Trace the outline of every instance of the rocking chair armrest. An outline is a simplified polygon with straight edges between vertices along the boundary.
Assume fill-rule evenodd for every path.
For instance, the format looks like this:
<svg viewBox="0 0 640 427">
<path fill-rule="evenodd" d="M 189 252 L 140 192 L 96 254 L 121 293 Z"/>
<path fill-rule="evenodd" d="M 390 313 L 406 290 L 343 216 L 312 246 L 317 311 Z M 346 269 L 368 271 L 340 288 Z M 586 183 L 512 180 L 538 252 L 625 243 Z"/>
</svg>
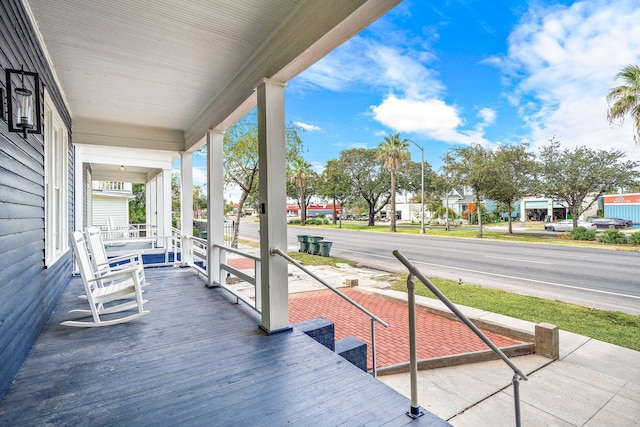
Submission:
<svg viewBox="0 0 640 427">
<path fill-rule="evenodd" d="M 98 277 L 88 279 L 89 282 L 102 281 L 108 281 L 135 276 L 137 271 L 139 267 L 132 267 L 134 266 L 126 268 L 120 269 L 105 273 L 105 274 Z"/>
<path fill-rule="evenodd" d="M 107 266 L 108 266 L 116 262 L 126 261 L 128 260 L 132 263 L 137 263 L 136 258 L 140 260 L 141 263 L 142 259 L 142 252 L 135 252 L 135 253 L 108 258 L 106 263 L 99 264 L 98 267 Z"/>
</svg>

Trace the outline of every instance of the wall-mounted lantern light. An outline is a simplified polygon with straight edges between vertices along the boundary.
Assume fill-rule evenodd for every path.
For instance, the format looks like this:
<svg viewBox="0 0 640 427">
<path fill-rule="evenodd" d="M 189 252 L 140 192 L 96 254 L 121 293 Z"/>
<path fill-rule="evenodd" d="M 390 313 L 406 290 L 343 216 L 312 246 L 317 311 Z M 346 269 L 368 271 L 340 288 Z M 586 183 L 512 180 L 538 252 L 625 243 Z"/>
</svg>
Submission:
<svg viewBox="0 0 640 427">
<path fill-rule="evenodd" d="M 26 140 L 28 133 L 38 134 L 42 133 L 40 91 L 40 83 L 38 73 L 19 70 L 6 69 L 6 86 L 7 94 L 6 98 L 8 117 L 7 119 L 9 131 L 21 133 Z"/>
</svg>

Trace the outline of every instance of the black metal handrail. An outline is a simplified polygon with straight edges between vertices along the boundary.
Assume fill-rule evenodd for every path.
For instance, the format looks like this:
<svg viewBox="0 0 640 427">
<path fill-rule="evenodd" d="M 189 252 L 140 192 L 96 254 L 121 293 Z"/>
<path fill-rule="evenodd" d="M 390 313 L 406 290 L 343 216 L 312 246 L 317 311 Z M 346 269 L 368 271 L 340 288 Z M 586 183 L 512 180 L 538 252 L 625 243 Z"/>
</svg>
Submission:
<svg viewBox="0 0 640 427">
<path fill-rule="evenodd" d="M 336 288 L 326 282 L 292 258 L 288 254 L 276 247 L 272 247 L 270 251 L 271 254 L 276 254 L 281 256 L 316 280 L 323 285 L 328 288 L 368 316 L 369 316 L 371 323 L 371 333 L 372 343 L 371 347 L 372 351 L 372 375 L 377 378 L 376 359 L 375 334 L 375 321 L 388 328 L 388 323 L 387 323 L 347 296 Z"/>
<path fill-rule="evenodd" d="M 514 374 L 512 379 L 512 383 L 514 388 L 514 399 L 516 426 L 520 427 L 521 423 L 520 415 L 519 392 L 519 379 L 528 380 L 527 376 L 496 346 L 489 339 L 486 335 L 471 322 L 467 316 L 463 313 L 427 278 L 398 250 L 394 250 L 393 254 L 409 271 L 409 276 L 407 281 L 409 294 L 410 326 L 410 343 L 411 347 L 410 351 L 411 363 L 411 415 L 414 416 L 419 416 L 419 411 L 417 401 L 417 364 L 415 358 L 415 322 L 411 322 L 412 313 L 415 313 L 415 299 L 414 294 L 415 276 L 442 302 L 465 324 L 501 359 L 513 370 Z"/>
</svg>

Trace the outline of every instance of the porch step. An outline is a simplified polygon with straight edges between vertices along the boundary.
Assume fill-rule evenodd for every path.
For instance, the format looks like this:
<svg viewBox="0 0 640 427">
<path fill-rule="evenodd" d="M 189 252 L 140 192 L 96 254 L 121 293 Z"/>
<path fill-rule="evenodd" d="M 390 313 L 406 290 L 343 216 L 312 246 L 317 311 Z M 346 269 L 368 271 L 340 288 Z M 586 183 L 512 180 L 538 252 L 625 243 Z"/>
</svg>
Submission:
<svg viewBox="0 0 640 427">
<path fill-rule="evenodd" d="M 335 330 L 333 322 L 321 317 L 297 323 L 292 325 L 332 351 L 334 351 L 351 363 L 367 373 L 367 347 L 366 343 L 355 337 L 347 337 L 336 342 L 335 337 Z"/>
<path fill-rule="evenodd" d="M 350 336 L 340 340 L 335 343 L 335 351 L 341 356 L 367 373 L 367 344 L 363 341 L 355 337 Z"/>
<path fill-rule="evenodd" d="M 333 322 L 321 317 L 312 319 L 294 324 L 293 327 L 300 330 L 312 338 L 332 351 L 335 351 L 335 341 L 334 326 Z"/>
</svg>

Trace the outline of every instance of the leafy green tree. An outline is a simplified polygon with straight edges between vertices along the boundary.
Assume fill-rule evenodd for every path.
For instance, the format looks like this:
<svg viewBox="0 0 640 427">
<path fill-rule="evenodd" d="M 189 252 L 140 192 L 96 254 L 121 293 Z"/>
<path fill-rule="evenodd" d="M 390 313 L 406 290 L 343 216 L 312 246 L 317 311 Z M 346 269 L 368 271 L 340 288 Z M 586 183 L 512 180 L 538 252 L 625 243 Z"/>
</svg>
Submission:
<svg viewBox="0 0 640 427">
<path fill-rule="evenodd" d="M 192 189 L 193 205 L 193 210 L 195 218 L 201 218 L 204 211 L 206 211 L 208 204 L 207 199 L 207 195 L 202 186 L 194 185 Z"/>
<path fill-rule="evenodd" d="M 622 85 L 612 88 L 609 92 L 606 99 L 609 105 L 607 117 L 610 124 L 617 120 L 624 121 L 625 116 L 629 116 L 632 119 L 634 132 L 634 140 L 637 145 L 640 134 L 640 66 L 636 65 L 626 65 L 615 77 L 623 81 Z"/>
<path fill-rule="evenodd" d="M 452 177 L 452 182 L 458 185 L 465 185 L 473 188 L 475 199 L 475 206 L 477 210 L 478 226 L 478 237 L 482 238 L 483 230 L 482 222 L 481 201 L 485 199 L 489 190 L 493 186 L 493 182 L 487 173 L 491 163 L 492 152 L 477 144 L 470 145 L 451 149 L 443 158 L 444 161 L 443 170 Z"/>
<path fill-rule="evenodd" d="M 442 167 L 439 173 L 433 173 L 431 177 L 431 186 L 433 193 L 433 198 L 438 200 L 430 205 L 438 208 L 442 203 L 441 199 L 445 197 L 446 206 L 441 210 L 437 210 L 439 218 L 442 218 L 439 213 L 444 211 L 445 223 L 445 230 L 449 231 L 449 223 L 450 219 L 455 219 L 455 213 L 448 205 L 448 196 L 453 188 L 456 186 L 455 177 L 452 177 L 451 172 Z M 432 213 L 437 211 L 431 207 L 429 209 Z"/>
<path fill-rule="evenodd" d="M 375 216 L 383 207 L 389 203 L 390 197 L 389 183 L 390 177 L 388 172 L 382 165 L 380 161 L 380 155 L 377 149 L 366 149 L 359 148 L 341 151 L 339 161 L 344 167 L 344 171 L 348 176 L 355 193 L 359 195 L 364 199 L 368 212 L 368 226 L 375 226 Z"/>
<path fill-rule="evenodd" d="M 146 190 L 144 184 L 138 184 L 134 183 L 132 186 L 132 190 L 134 197 L 133 199 L 129 201 L 129 222 L 133 224 L 146 224 Z M 172 190 L 173 188 L 173 178 L 172 180 Z"/>
<path fill-rule="evenodd" d="M 600 196 L 618 188 L 631 186 L 640 177 L 640 173 L 637 169 L 640 163 L 632 161 L 620 162 L 625 153 L 617 150 L 592 150 L 584 146 L 561 150 L 559 141 L 552 139 L 549 145 L 543 147 L 540 155 L 542 176 L 541 189 L 545 195 L 566 203 L 573 218 L 573 226 L 577 226 L 578 216 L 584 212 L 595 203 Z M 592 196 L 591 202 L 584 203 L 587 196 Z"/>
<path fill-rule="evenodd" d="M 486 195 L 489 199 L 503 203 L 508 213 L 508 232 L 513 234 L 511 213 L 517 200 L 521 199 L 524 195 L 534 193 L 537 185 L 537 164 L 534 153 L 529 152 L 526 144 L 500 146 L 493 154 L 485 172 L 494 183 L 487 188 Z"/>
<path fill-rule="evenodd" d="M 332 159 L 327 162 L 318 182 L 318 194 L 333 200 L 334 212 L 338 202 L 343 209 L 346 205 L 353 197 L 353 187 L 348 175 L 345 171 L 344 166 L 339 159 Z M 339 228 L 342 228 L 342 215 L 340 215 L 339 222 Z M 337 219 L 335 213 L 333 216 L 333 224 L 336 224 Z"/>
<path fill-rule="evenodd" d="M 636 181 L 636 182 L 627 188 L 626 191 L 630 193 L 640 193 L 640 181 Z"/>
<path fill-rule="evenodd" d="M 256 196 L 258 185 L 258 130 L 255 116 L 248 116 L 231 125 L 225 133 L 223 140 L 224 148 L 224 174 L 225 184 L 240 188 L 240 194 L 231 246 L 235 248 L 238 244 L 240 221 L 245 203 L 250 195 Z"/>
<path fill-rule="evenodd" d="M 173 216 L 174 219 L 178 220 L 180 216 L 181 196 L 181 177 L 179 173 L 172 173 L 171 178 L 171 195 L 172 199 L 171 203 Z"/>
<path fill-rule="evenodd" d="M 398 171 L 397 180 L 397 189 L 400 191 L 407 191 L 413 193 L 413 198 L 416 203 L 421 202 L 422 181 L 422 166 L 420 162 L 415 162 L 411 161 L 406 163 L 405 168 Z M 424 179 L 425 203 L 427 203 L 428 198 L 434 191 L 433 182 L 434 176 L 434 172 L 431 166 L 428 162 L 425 162 L 424 169 Z"/>
<path fill-rule="evenodd" d="M 225 201 L 224 208 L 224 214 L 227 215 L 231 212 L 233 211 L 234 207 L 233 203 Z"/>
<path fill-rule="evenodd" d="M 406 139 L 400 139 L 399 132 L 385 137 L 383 142 L 379 146 L 379 155 L 385 167 L 390 173 L 390 185 L 391 213 L 390 232 L 396 232 L 396 202 L 397 176 L 398 170 L 405 165 L 410 158 L 408 150 L 409 144 Z"/>
<path fill-rule="evenodd" d="M 224 136 L 224 162 L 225 184 L 236 186 L 241 190 L 238 205 L 237 217 L 235 222 L 231 246 L 237 248 L 241 216 L 246 203 L 258 200 L 258 176 L 259 169 L 258 138 L 257 116 L 254 111 L 228 128 Z M 288 163 L 301 155 L 303 145 L 296 126 L 290 125 L 286 128 L 287 157 Z"/>
</svg>

